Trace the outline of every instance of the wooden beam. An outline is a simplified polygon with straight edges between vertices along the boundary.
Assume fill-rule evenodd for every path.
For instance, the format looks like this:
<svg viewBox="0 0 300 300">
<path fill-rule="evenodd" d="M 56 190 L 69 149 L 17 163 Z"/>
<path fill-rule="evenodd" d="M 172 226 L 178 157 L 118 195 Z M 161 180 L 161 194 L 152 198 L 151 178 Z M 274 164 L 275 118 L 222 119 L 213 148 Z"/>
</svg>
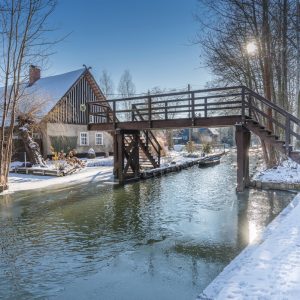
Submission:
<svg viewBox="0 0 300 300">
<path fill-rule="evenodd" d="M 127 130 L 136 130 L 159 129 L 163 128 L 167 129 L 171 129 L 195 127 L 221 127 L 232 126 L 236 124 L 241 122 L 241 115 L 235 115 L 233 116 L 224 116 L 203 118 L 199 117 L 194 119 L 194 125 L 192 119 L 187 118 L 185 119 L 179 119 L 157 120 L 152 120 L 150 125 L 149 121 L 122 122 L 116 122 L 116 128 Z M 94 130 L 113 131 L 115 128 L 112 123 L 99 123 L 97 124 L 89 124 L 89 130 Z"/>
<path fill-rule="evenodd" d="M 117 164 L 118 162 L 117 171 L 118 169 L 117 175 L 120 183 L 124 183 L 125 179 L 123 169 L 124 171 L 124 157 L 125 157 L 123 149 L 124 147 L 124 137 L 122 132 L 119 132 L 117 135 L 117 143 L 118 151 L 118 159 Z"/>
<path fill-rule="evenodd" d="M 250 145 L 251 134 L 249 130 L 241 124 L 237 124 L 235 125 L 236 129 L 236 134 L 235 134 L 237 150 L 237 189 L 236 187 L 237 192 L 243 192 L 245 188 L 249 186 L 249 157 L 248 153 Z"/>
</svg>

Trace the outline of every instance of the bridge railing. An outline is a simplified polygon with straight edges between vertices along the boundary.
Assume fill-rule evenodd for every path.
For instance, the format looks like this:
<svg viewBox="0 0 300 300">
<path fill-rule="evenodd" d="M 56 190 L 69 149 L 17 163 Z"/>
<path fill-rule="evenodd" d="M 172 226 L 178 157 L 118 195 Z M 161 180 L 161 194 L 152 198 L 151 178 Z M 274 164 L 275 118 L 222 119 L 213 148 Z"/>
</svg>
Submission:
<svg viewBox="0 0 300 300">
<path fill-rule="evenodd" d="M 143 121 L 182 119 L 208 118 L 219 116 L 241 116 L 243 122 L 248 117 L 254 118 L 262 125 L 271 130 L 276 127 L 276 131 L 285 142 L 287 152 L 288 151 L 292 136 L 300 141 L 300 120 L 288 112 L 284 109 L 248 88 L 244 86 L 236 86 L 232 87 L 218 88 L 159 94 L 150 94 L 143 96 L 92 102 L 89 103 L 89 115 L 101 116 L 101 123 L 112 123 L 115 125 L 120 122 L 138 122 L 136 119 L 137 112 Z M 98 107 L 101 107 L 101 112 L 97 112 Z"/>
<path fill-rule="evenodd" d="M 242 86 L 235 86 L 237 87 L 218 88 L 180 92 L 147 95 L 138 97 L 133 97 L 121 99 L 107 100 L 105 105 L 99 102 L 89 102 L 89 111 L 90 115 L 101 116 L 103 121 L 107 123 L 128 122 L 133 121 L 137 110 L 145 121 L 158 120 L 181 119 L 196 118 L 202 117 L 206 118 L 214 116 L 227 115 L 240 115 L 242 108 L 242 100 L 241 96 L 242 90 Z M 94 106 L 99 106 L 100 104 L 102 108 L 102 112 L 97 112 Z M 107 102 L 111 109 L 107 108 Z"/>
</svg>

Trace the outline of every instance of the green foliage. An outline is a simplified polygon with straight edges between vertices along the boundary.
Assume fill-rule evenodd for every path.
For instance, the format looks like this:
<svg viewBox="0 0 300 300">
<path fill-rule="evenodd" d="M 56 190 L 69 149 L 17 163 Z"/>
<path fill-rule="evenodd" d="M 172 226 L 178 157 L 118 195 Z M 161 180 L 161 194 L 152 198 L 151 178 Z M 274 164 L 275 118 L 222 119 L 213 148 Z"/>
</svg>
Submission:
<svg viewBox="0 0 300 300">
<path fill-rule="evenodd" d="M 188 141 L 185 147 L 186 147 L 186 151 L 189 153 L 191 153 L 195 152 L 196 148 L 195 147 L 195 143 L 192 141 Z"/>
<path fill-rule="evenodd" d="M 51 145 L 56 152 L 58 152 L 62 151 L 66 153 L 76 148 L 77 144 L 77 137 L 75 136 L 50 136 Z"/>
<path fill-rule="evenodd" d="M 207 144 L 203 144 L 202 149 L 203 152 L 207 154 L 211 152 L 212 151 L 212 147 L 210 143 L 205 143 Z"/>
</svg>

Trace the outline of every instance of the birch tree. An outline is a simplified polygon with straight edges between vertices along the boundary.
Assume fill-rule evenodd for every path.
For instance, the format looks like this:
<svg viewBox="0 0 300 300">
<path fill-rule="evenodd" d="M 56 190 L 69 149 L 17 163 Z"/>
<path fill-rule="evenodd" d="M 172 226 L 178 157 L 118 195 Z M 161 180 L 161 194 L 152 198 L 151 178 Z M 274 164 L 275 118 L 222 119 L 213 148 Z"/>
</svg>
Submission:
<svg viewBox="0 0 300 300">
<path fill-rule="evenodd" d="M 108 99 L 112 98 L 114 91 L 114 84 L 112 80 L 110 75 L 107 70 L 103 70 L 100 77 L 99 84 L 100 82 L 100 87 L 103 93 L 107 99 Z"/>
<path fill-rule="evenodd" d="M 56 4 L 56 0 L 2 0 L 0 4 L 0 45 L 1 49 L 0 56 L 0 77 L 1 93 L 0 97 L 1 101 L 0 122 L 0 191 L 8 188 L 7 182 L 10 162 L 12 153 L 12 140 L 14 128 L 16 122 L 18 106 L 22 100 L 22 95 L 28 81 L 28 75 L 29 65 L 34 64 L 41 64 L 49 53 L 50 49 L 54 42 L 49 42 L 46 35 L 49 31 L 48 20 L 55 8 Z"/>
<path fill-rule="evenodd" d="M 136 88 L 134 83 L 133 82 L 131 74 L 129 70 L 125 70 L 123 74 L 121 76 L 118 87 L 118 92 L 122 98 L 129 98 L 133 96 L 136 92 Z M 134 101 L 128 100 L 124 102 L 123 105 L 122 109 L 129 110 L 131 110 L 133 102 Z M 125 118 L 127 121 L 130 120 L 131 116 L 131 113 L 129 112 L 124 114 Z"/>
</svg>

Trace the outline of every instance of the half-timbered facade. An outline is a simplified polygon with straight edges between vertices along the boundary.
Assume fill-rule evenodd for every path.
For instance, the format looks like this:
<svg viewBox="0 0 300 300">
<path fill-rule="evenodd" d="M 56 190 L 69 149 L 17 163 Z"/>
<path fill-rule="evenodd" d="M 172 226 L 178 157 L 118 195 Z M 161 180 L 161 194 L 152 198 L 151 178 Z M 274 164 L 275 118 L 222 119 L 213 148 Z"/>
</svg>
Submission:
<svg viewBox="0 0 300 300">
<path fill-rule="evenodd" d="M 51 156 L 53 148 L 56 152 L 62 150 L 66 152 L 75 148 L 78 154 L 85 155 L 91 147 L 97 153 L 103 155 L 113 152 L 113 140 L 110 133 L 103 131 L 88 131 L 88 124 L 94 122 L 102 122 L 104 117 L 89 115 L 87 102 L 96 101 L 105 101 L 105 98 L 89 69 L 85 68 L 59 75 L 42 78 L 38 76 L 34 76 L 35 72 L 41 73 L 35 66 L 31 66 L 30 73 L 30 82 L 25 91 L 25 96 L 28 100 L 23 103 L 30 103 L 31 108 L 36 106 L 41 118 L 39 135 L 42 140 L 42 147 L 44 156 Z M 102 108 L 94 108 L 99 110 Z"/>
</svg>

